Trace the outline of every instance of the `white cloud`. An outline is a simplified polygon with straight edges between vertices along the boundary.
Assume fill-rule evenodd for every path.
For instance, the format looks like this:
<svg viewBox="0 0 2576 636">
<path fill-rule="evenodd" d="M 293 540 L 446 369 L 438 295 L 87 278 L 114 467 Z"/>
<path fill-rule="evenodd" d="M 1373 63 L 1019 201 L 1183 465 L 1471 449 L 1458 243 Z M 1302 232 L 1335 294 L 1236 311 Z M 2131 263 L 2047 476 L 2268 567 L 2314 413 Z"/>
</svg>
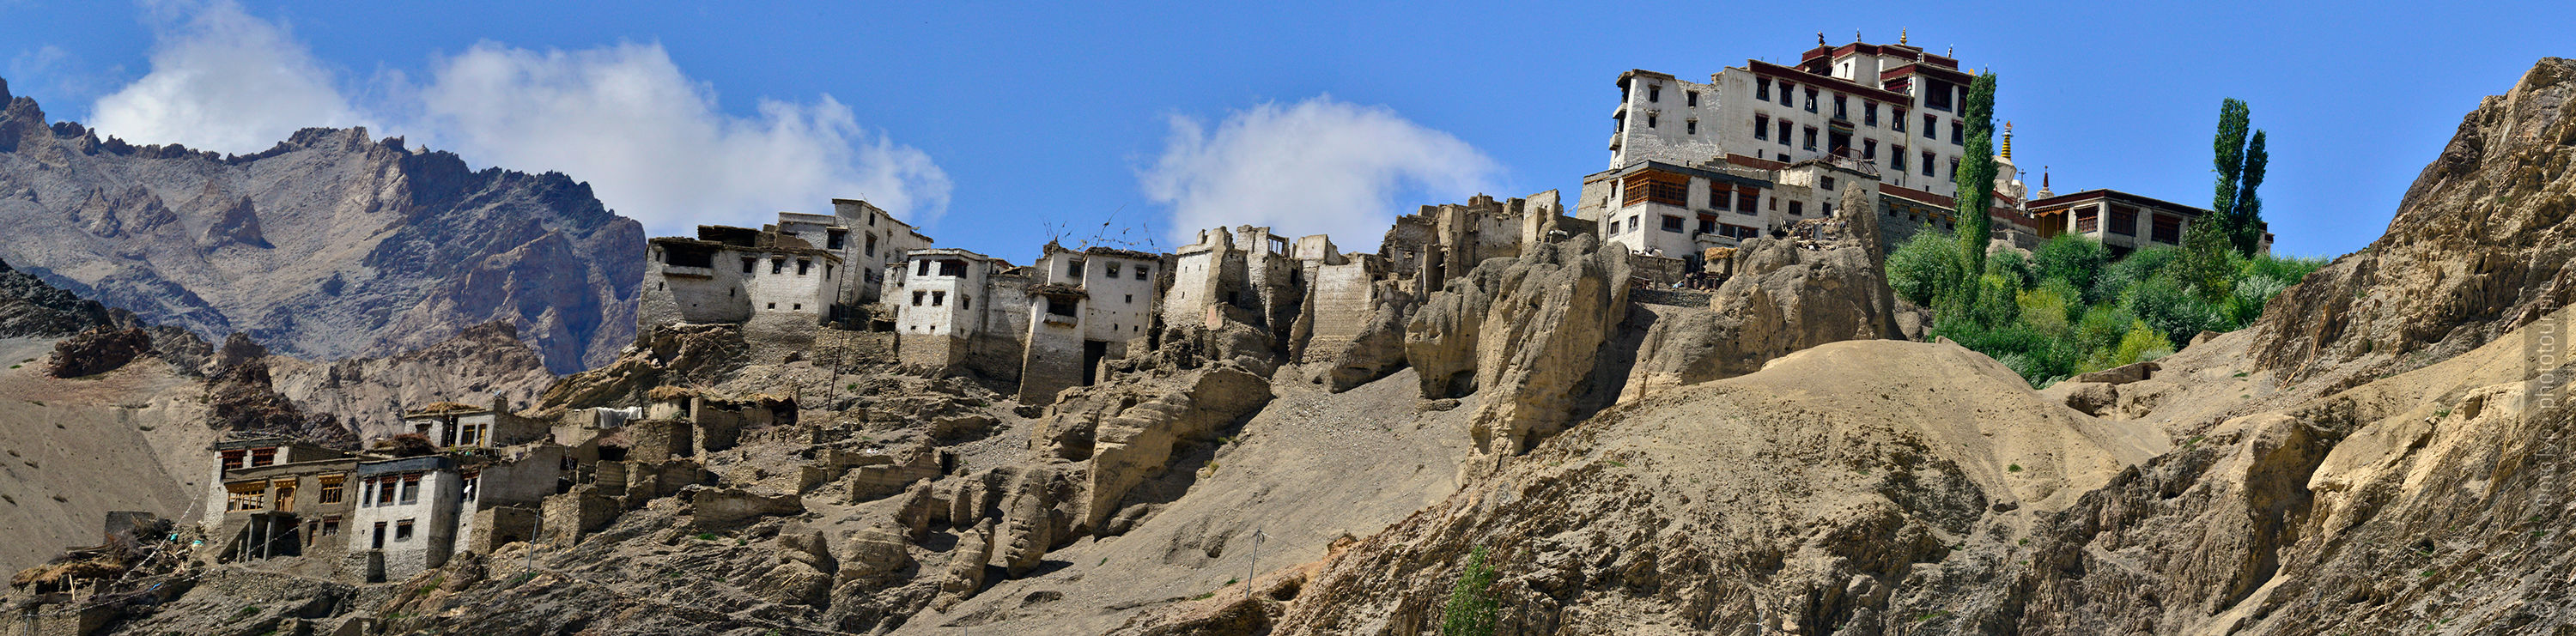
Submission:
<svg viewBox="0 0 2576 636">
<path fill-rule="evenodd" d="M 781 210 L 825 211 L 829 197 L 865 198 L 918 224 L 933 220 L 945 210 L 952 185 L 926 154 L 859 127 L 849 108 L 827 95 L 808 105 L 762 99 L 756 117 L 735 117 L 719 112 L 712 89 L 685 76 L 659 45 L 623 45 L 578 51 L 533 51 L 486 43 L 432 64 L 430 82 L 418 90 L 423 126 L 434 140 L 478 160 L 521 169 L 557 169 L 592 183 L 599 197 L 620 212 L 667 233 L 714 220 L 756 224 L 762 215 Z"/>
<path fill-rule="evenodd" d="M 1186 245 L 1200 229 L 1238 225 L 1268 226 L 1284 236 L 1330 233 L 1339 248 L 1373 250 L 1396 215 L 1424 202 L 1462 201 L 1469 195 L 1490 189 L 1500 166 L 1482 152 L 1450 134 L 1411 122 L 1388 108 L 1356 105 L 1323 95 L 1285 106 L 1271 102 L 1231 114 L 1212 130 L 1195 118 L 1173 116 L 1167 148 L 1157 162 L 1139 175 L 1147 198 L 1172 207 L 1174 239 Z M 1397 195 L 1424 197 L 1399 206 Z"/>
<path fill-rule="evenodd" d="M 150 55 L 151 72 L 95 102 L 89 123 L 104 133 L 139 143 L 180 143 L 194 148 L 236 153 L 263 151 L 302 127 L 363 125 L 368 122 L 337 88 L 334 73 L 314 58 L 303 44 L 294 40 L 286 27 L 253 17 L 228 0 L 198 5 L 156 4 L 149 9 L 156 42 Z"/>
<path fill-rule="evenodd" d="M 156 42 L 148 74 L 95 103 L 90 123 L 134 143 L 182 143 L 197 148 L 239 153 L 263 151 L 302 127 L 368 125 L 379 135 L 405 135 L 418 144 L 454 151 L 472 163 L 530 172 L 557 170 L 589 183 L 604 204 L 660 233 L 683 233 L 698 223 L 757 224 L 776 211 L 828 212 L 830 197 L 863 198 L 924 225 L 945 213 L 952 185 L 927 154 L 859 126 L 850 109 L 826 94 L 807 104 L 763 99 L 750 117 L 721 112 L 712 88 L 685 75 L 659 44 L 626 44 L 574 51 L 520 49 L 486 41 L 459 54 L 430 59 L 425 82 L 414 82 L 399 71 L 379 72 L 365 109 L 352 104 L 355 91 L 280 25 L 251 16 L 229 0 L 203 4 L 154 4 Z"/>
</svg>

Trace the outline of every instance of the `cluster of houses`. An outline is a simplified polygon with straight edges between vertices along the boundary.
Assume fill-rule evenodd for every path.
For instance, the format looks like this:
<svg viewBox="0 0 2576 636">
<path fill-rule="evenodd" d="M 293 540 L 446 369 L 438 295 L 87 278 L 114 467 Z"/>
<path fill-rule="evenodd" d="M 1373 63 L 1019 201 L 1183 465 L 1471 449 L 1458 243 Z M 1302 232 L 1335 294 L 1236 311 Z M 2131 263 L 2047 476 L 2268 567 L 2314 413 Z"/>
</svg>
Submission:
<svg viewBox="0 0 2576 636">
<path fill-rule="evenodd" d="M 651 238 L 638 318 L 642 333 L 680 323 L 735 323 L 764 362 L 795 360 L 828 328 L 876 340 L 886 360 L 923 374 L 973 374 L 1012 387 L 1023 406 L 1051 405 L 1061 390 L 1099 382 L 1111 362 L 1153 350 L 1167 327 L 1237 323 L 1267 331 L 1285 360 L 1335 361 L 1387 306 L 1416 302 L 1486 259 L 1516 256 L 1540 243 L 1588 232 L 1628 251 L 1641 285 L 1671 285 L 1709 267 L 1744 239 L 1775 234 L 1803 219 L 1830 217 L 1848 188 L 1869 189 L 1890 248 L 1917 231 L 1955 223 L 1953 175 L 1964 148 L 1959 112 L 1970 77 L 1953 58 L 1906 44 L 1821 44 L 1791 66 L 1752 60 L 1697 83 L 1642 69 L 1621 74 L 1610 169 L 1585 177 L 1571 215 L 1554 190 L 1520 198 L 1427 206 L 1396 219 L 1373 252 L 1342 252 L 1324 235 L 1285 238 L 1263 227 L 1210 228 L 1171 253 L 1048 243 L 1028 265 L 934 243 L 914 227 L 863 201 L 836 198 L 831 215 L 784 213 L 763 228 L 699 226 L 695 236 Z M 577 411 L 554 423 L 520 417 L 505 402 L 428 404 L 401 416 L 426 451 L 346 453 L 273 439 L 221 443 L 205 522 L 225 559 L 334 554 L 355 577 L 381 581 L 438 566 L 458 551 L 486 551 L 521 540 L 568 540 L 688 478 L 690 456 L 731 447 L 742 429 L 794 417 L 793 404 L 725 402 L 667 386 L 637 409 Z M 2028 191 L 2015 168 L 2007 123 L 1990 214 L 2001 237 L 2026 244 L 2070 232 L 2097 238 L 2117 252 L 2179 241 L 2184 228 L 2207 211 L 2109 189 L 2062 195 Z"/>
<path fill-rule="evenodd" d="M 674 387 L 651 392 L 649 404 L 637 408 L 575 410 L 552 422 L 519 416 L 503 398 L 484 405 L 440 401 L 402 413 L 403 435 L 373 441 L 368 450 L 352 453 L 279 438 L 236 439 L 217 443 L 202 525 L 211 546 L 203 553 L 223 562 L 289 557 L 327 565 L 335 575 L 361 581 L 394 580 L 440 566 L 459 552 L 488 553 L 512 542 L 539 540 L 565 545 L 649 499 L 701 481 L 696 458 L 737 445 L 743 431 L 793 421 L 793 404 L 767 399 L 725 400 Z"/>
</svg>

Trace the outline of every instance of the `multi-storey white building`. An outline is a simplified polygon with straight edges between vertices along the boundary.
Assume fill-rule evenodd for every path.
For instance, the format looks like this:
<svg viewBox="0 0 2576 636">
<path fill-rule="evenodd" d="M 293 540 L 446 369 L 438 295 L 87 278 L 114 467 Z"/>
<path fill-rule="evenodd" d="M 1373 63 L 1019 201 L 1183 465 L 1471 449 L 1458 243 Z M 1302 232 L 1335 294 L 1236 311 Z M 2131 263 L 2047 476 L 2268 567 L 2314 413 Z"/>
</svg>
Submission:
<svg viewBox="0 0 2576 636">
<path fill-rule="evenodd" d="M 1664 73 L 1634 69 L 1620 75 L 1621 102 L 1614 111 L 1610 169 L 1587 177 L 1576 207 L 1578 218 L 1598 222 L 1606 242 L 1683 259 L 1711 246 L 1728 246 L 1803 218 L 1820 218 L 1848 182 L 1910 200 L 1949 205 L 1966 136 L 1959 114 L 1971 76 L 1950 56 L 1930 54 L 1901 40 L 1894 45 L 1855 43 L 1810 49 L 1792 66 L 1756 60 L 1712 74 L 1704 84 Z"/>
</svg>

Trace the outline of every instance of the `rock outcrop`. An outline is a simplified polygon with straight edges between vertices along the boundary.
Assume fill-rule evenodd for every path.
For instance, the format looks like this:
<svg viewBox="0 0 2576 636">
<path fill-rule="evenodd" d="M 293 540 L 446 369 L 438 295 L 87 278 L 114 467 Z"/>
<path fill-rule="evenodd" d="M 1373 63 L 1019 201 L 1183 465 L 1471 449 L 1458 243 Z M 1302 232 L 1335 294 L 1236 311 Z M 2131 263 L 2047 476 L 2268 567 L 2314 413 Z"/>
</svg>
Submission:
<svg viewBox="0 0 2576 636">
<path fill-rule="evenodd" d="M 1563 242 L 1541 244 L 1514 259 L 1491 259 L 1432 295 L 1414 315 L 1406 333 L 1406 357 L 1419 372 L 1424 398 L 1445 398 L 1485 391 L 1471 430 L 1475 443 L 1488 454 L 1518 454 L 1580 417 L 1576 407 L 1602 347 L 1627 311 L 1630 268 L 1623 250 L 1603 248 L 1595 236 L 1582 235 Z"/>
<path fill-rule="evenodd" d="M 2255 351 L 2262 367 L 2311 378 L 2352 360 L 2440 359 L 2465 352 L 2576 301 L 2576 233 L 2576 169 L 2576 115 L 2569 102 L 2576 93 L 2576 59 L 2544 58 L 2508 94 L 2488 97 L 2462 121 L 2453 139 L 2408 189 L 2384 237 L 2312 274 L 2274 299 L 2254 328 L 2261 341 Z M 2374 377 L 2384 368 L 2348 370 L 2353 378 Z"/>
<path fill-rule="evenodd" d="M 460 400 L 487 401 L 496 395 L 518 405 L 534 404 L 554 379 L 537 350 L 519 339 L 516 328 L 504 320 L 471 327 L 435 344 L 385 357 L 358 358 L 319 363 L 273 355 L 268 362 L 275 389 L 305 411 L 333 415 L 355 425 L 360 438 L 386 437 L 397 433 L 398 422 L 385 415 L 435 402 Z"/>
<path fill-rule="evenodd" d="M 262 435 L 275 435 L 304 440 L 334 448 L 354 449 L 359 441 L 351 431 L 330 415 L 305 412 L 275 390 L 268 366 L 269 352 L 245 335 L 235 333 L 217 351 L 206 385 L 207 425 L 217 430 Z"/>
<path fill-rule="evenodd" d="M 62 337 L 111 323 L 108 309 L 99 303 L 49 284 L 34 275 L 14 269 L 4 260 L 0 260 L 0 337 Z"/>
<path fill-rule="evenodd" d="M 1948 344 L 1853 340 L 1786 355 L 1758 373 L 1685 387 L 1610 409 L 1535 448 L 1496 474 L 1333 557 L 1306 584 L 1274 633 L 1388 634 L 1427 629 L 1472 547 L 1484 547 L 1497 565 L 1498 633 L 1721 632 L 1754 622 L 1787 633 L 1888 633 L 1952 606 L 1941 588 L 1972 586 L 2011 554 L 2039 514 L 2064 508 L 2164 448 L 2164 440 L 2142 426 L 2101 423 L 2038 395 L 2009 370 L 1985 356 Z"/>
<path fill-rule="evenodd" d="M 400 138 L 372 140 L 364 129 L 306 129 L 260 154 L 230 157 L 173 146 L 135 146 L 67 122 L 51 126 L 34 100 L 17 96 L 0 113 L 0 222 L 11 229 L 0 256 L 59 287 L 139 315 L 147 322 L 182 327 L 210 339 L 240 331 L 279 353 L 310 359 L 386 356 L 437 343 L 478 324 L 506 321 L 533 344 L 552 372 L 567 373 L 607 362 L 634 338 L 636 296 L 642 273 L 642 226 L 605 210 L 586 186 L 564 175 L 469 169 L 455 154 L 410 150 Z"/>
<path fill-rule="evenodd" d="M 1894 319 L 1895 300 L 1883 273 L 1872 226 L 1848 223 L 1853 219 L 1869 221 L 1874 215 L 1863 213 L 1801 228 L 1824 235 L 1817 239 L 1748 239 L 1736 250 L 1732 265 L 1735 271 L 1715 291 L 1705 311 L 1682 311 L 1663 316 L 1646 327 L 1632 361 L 1628 361 L 1619 401 L 1631 401 L 1675 387 L 1751 373 L 1769 361 L 1795 351 L 1842 340 L 1901 338 Z M 1867 211 L 1875 208 L 1846 205 L 1846 209 Z"/>
<path fill-rule="evenodd" d="M 744 340 L 739 326 L 682 324 L 657 329 L 632 347 L 620 352 L 615 360 L 599 368 L 570 375 L 546 387 L 537 403 L 547 408 L 582 408 L 643 403 L 647 392 L 659 386 L 708 386 L 719 384 L 748 362 L 750 348 Z"/>
<path fill-rule="evenodd" d="M 56 342 L 48 370 L 53 376 L 65 378 L 87 376 L 115 370 L 150 352 L 153 346 L 152 337 L 142 328 L 127 328 L 94 327 L 72 337 Z"/>
</svg>

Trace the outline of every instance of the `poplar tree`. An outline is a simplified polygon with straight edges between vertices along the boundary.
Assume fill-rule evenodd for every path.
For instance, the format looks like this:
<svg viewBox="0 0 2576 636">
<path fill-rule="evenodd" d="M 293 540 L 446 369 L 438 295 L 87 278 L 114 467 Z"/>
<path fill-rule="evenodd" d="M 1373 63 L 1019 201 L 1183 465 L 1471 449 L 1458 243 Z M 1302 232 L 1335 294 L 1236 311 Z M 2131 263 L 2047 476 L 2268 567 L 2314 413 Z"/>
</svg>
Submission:
<svg viewBox="0 0 2576 636">
<path fill-rule="evenodd" d="M 2263 231 L 2263 224 L 2260 213 L 2261 202 L 2256 190 L 2264 179 L 2268 157 L 2264 130 L 2254 130 L 2245 155 L 2240 187 L 2230 216 L 2229 227 L 2234 248 L 2242 255 L 2250 257 L 2260 250 Z"/>
<path fill-rule="evenodd" d="M 1954 175 L 1956 211 L 1960 220 L 1957 231 L 1965 279 L 1959 289 L 1964 294 L 1975 294 L 1975 279 L 1983 273 L 1991 230 L 1989 211 L 1991 206 L 1993 182 L 1998 171 L 1993 150 L 1993 117 L 1996 76 L 1990 72 L 1981 74 L 1971 83 L 1960 114 L 1965 126 L 1965 144 L 1959 169 Z"/>
</svg>

